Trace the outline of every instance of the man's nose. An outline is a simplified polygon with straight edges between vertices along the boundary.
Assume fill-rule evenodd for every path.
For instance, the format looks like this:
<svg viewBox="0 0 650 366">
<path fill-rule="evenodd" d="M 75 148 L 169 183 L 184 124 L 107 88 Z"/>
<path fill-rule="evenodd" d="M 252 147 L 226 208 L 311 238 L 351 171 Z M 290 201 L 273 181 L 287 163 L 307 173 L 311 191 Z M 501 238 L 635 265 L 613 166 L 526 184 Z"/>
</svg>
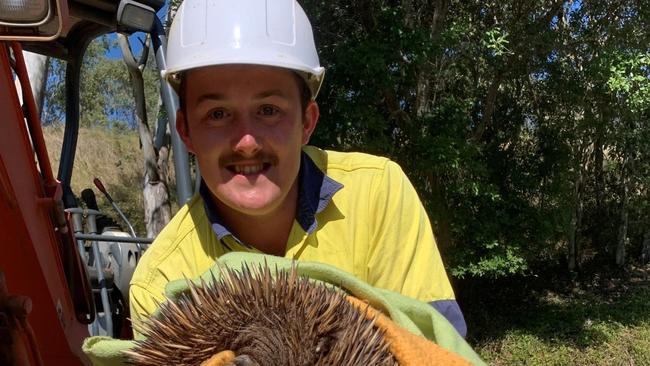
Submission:
<svg viewBox="0 0 650 366">
<path fill-rule="evenodd" d="M 253 121 L 249 118 L 243 117 L 245 118 L 240 118 L 237 129 L 238 129 L 234 143 L 233 150 L 245 157 L 254 157 L 262 148 L 261 139 L 257 135 L 253 125 Z"/>
</svg>

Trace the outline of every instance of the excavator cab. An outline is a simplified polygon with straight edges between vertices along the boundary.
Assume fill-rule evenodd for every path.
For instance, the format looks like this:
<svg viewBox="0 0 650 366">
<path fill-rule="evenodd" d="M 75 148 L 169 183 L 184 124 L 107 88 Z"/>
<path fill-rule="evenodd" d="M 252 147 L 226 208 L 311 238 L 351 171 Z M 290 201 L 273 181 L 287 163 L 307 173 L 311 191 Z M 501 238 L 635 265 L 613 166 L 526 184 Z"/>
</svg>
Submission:
<svg viewBox="0 0 650 366">
<path fill-rule="evenodd" d="M 95 37 L 114 32 L 129 35 L 135 32 L 145 32 L 150 38 L 158 69 L 165 69 L 165 31 L 156 13 L 165 6 L 164 0 L 0 0 L 0 197 L 0 336 L 0 365 L 76 365 L 89 363 L 81 350 L 83 339 L 91 335 L 105 335 L 128 338 L 131 334 L 128 319 L 128 284 L 138 259 L 152 239 L 137 237 L 132 229 L 127 232 L 115 228 L 103 230 L 92 191 L 80 194 L 86 205 L 81 206 L 70 187 L 79 128 L 80 71 L 85 50 Z M 55 175 L 48 157 L 40 121 L 23 56 L 23 49 L 66 61 L 65 84 L 65 129 L 58 171 Z M 185 202 L 193 193 L 187 152 L 174 128 L 170 128 L 175 170 L 178 201 Z M 175 93 L 165 81 L 161 81 L 162 100 L 168 116 L 174 116 L 178 103 Z M 100 182 L 95 182 L 96 187 L 110 198 Z M 163 122 L 156 127 L 166 129 Z"/>
</svg>

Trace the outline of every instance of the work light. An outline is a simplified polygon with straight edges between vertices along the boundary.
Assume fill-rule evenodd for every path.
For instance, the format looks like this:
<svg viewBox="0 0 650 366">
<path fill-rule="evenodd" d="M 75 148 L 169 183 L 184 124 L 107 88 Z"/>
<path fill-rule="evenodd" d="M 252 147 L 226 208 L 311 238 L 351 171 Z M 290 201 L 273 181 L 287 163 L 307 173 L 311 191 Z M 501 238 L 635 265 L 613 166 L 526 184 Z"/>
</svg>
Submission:
<svg viewBox="0 0 650 366">
<path fill-rule="evenodd" d="M 0 0 L 0 40 L 23 41 L 47 41 L 55 39 L 60 35 L 63 28 L 63 20 L 67 15 L 68 11 L 67 6 L 67 0 Z"/>
<path fill-rule="evenodd" d="M 34 27 L 39 26 L 47 22 L 51 15 L 50 1 L 46 0 L 0 0 L 0 25 L 23 27 Z"/>
</svg>

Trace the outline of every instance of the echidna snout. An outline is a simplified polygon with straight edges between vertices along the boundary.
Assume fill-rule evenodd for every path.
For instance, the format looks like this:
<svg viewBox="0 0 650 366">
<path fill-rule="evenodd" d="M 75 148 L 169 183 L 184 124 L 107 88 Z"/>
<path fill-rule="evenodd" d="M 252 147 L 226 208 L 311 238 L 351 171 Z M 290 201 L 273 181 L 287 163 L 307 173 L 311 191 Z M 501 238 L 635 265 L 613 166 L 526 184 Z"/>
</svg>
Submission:
<svg viewBox="0 0 650 366">
<path fill-rule="evenodd" d="M 141 330 L 146 339 L 136 342 L 137 346 L 126 354 L 130 363 L 137 365 L 199 365 L 217 353 L 226 350 L 232 350 L 237 357 L 235 365 L 383 365 L 397 365 L 395 358 L 390 352 L 382 331 L 346 300 L 343 294 L 322 284 L 298 276 L 294 267 L 290 272 L 278 271 L 273 277 L 270 269 L 265 266 L 252 271 L 246 266 L 239 272 L 229 269 L 224 269 L 220 280 L 215 280 L 210 284 L 190 285 L 188 290 L 174 301 L 167 301 L 162 305 L 158 314 L 147 321 Z"/>
</svg>

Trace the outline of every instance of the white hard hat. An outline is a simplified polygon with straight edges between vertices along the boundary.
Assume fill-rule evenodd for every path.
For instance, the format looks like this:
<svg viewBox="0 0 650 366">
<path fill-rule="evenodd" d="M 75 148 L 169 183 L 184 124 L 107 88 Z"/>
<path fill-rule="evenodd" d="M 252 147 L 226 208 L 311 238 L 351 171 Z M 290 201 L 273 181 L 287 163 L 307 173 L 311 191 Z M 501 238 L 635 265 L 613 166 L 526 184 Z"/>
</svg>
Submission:
<svg viewBox="0 0 650 366">
<path fill-rule="evenodd" d="M 161 73 L 175 88 L 180 80 L 179 73 L 190 69 L 214 65 L 237 64 L 251 64 L 275 66 L 297 71 L 305 80 L 311 92 L 312 100 L 318 94 L 324 75 L 324 68 L 320 66 L 309 20 L 300 5 L 294 0 L 185 0 L 179 8 L 172 23 L 169 33 L 166 59 L 168 68 Z"/>
</svg>

